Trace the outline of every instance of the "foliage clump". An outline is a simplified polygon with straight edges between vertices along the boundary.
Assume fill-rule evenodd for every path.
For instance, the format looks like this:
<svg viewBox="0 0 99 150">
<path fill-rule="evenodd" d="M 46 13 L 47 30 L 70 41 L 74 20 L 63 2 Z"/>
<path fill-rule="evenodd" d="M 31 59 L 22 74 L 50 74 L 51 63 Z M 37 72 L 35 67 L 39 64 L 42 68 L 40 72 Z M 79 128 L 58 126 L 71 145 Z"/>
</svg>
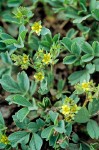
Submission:
<svg viewBox="0 0 99 150">
<path fill-rule="evenodd" d="M 97 75 L 99 71 L 99 2 L 96 0 L 90 0 L 90 2 L 85 0 L 57 0 L 30 0 L 29 6 L 25 0 L 14 1 L 10 0 L 6 1 L 0 1 L 1 21 L 4 27 L 0 27 L 0 83 L 2 88 L 1 95 L 4 93 L 4 97 L 10 107 L 14 105 L 17 108 L 11 117 L 13 120 L 12 124 L 17 128 L 11 130 L 6 120 L 4 122 L 3 113 L 0 113 L 0 149 L 10 150 L 12 149 L 33 150 L 50 149 L 52 148 L 56 150 L 98 150 L 99 144 L 99 128 L 98 124 L 99 106 L 99 87 Z M 54 18 L 60 26 L 60 27 L 58 32 L 55 24 L 54 28 L 58 34 L 54 34 L 52 28 L 46 26 L 52 21 L 51 18 Z M 46 17 L 42 19 L 41 15 L 38 8 L 42 9 L 43 5 L 43 12 Z M 60 30 L 64 31 L 65 36 L 61 35 Z M 45 140 L 49 147 L 45 147 Z M 49 17 L 50 22 L 46 22 Z M 59 71 L 57 68 L 60 66 Z M 5 12 L 5 6 L 7 9 Z M 85 138 L 86 135 L 87 141 Z"/>
</svg>

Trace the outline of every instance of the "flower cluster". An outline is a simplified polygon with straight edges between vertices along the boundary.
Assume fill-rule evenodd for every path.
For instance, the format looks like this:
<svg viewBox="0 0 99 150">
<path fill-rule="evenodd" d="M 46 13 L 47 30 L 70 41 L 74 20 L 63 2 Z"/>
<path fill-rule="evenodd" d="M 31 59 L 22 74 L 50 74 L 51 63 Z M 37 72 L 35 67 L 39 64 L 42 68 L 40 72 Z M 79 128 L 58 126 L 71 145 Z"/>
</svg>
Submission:
<svg viewBox="0 0 99 150">
<path fill-rule="evenodd" d="M 9 143 L 8 138 L 6 135 L 1 135 L 0 143 L 6 144 L 7 145 Z"/>
<path fill-rule="evenodd" d="M 95 83 L 94 85 L 93 81 L 88 82 L 84 81 L 85 82 L 79 83 L 76 85 L 75 84 L 75 88 L 78 94 L 85 93 L 94 92 L 95 87 Z"/>
<path fill-rule="evenodd" d="M 90 91 L 90 82 L 83 82 L 81 85 L 82 89 L 85 91 Z"/>
<path fill-rule="evenodd" d="M 21 55 L 23 56 L 19 55 L 12 54 L 11 57 L 11 58 L 14 62 L 14 65 L 21 66 L 21 69 L 28 69 L 28 68 L 30 64 L 29 56 L 25 54 Z"/>
<path fill-rule="evenodd" d="M 44 74 L 41 72 L 39 72 L 35 74 L 34 77 L 37 81 L 42 81 L 44 78 Z"/>
<path fill-rule="evenodd" d="M 39 22 L 34 22 L 34 23 L 31 28 L 34 33 L 35 31 L 37 35 L 41 35 L 40 34 L 42 27 L 40 20 Z"/>
<path fill-rule="evenodd" d="M 15 15 L 15 19 L 16 17 L 20 23 L 24 23 L 28 22 L 29 19 L 33 16 L 32 11 L 25 7 L 21 6 L 16 9 L 14 9 L 13 14 Z"/>
<path fill-rule="evenodd" d="M 75 105 L 74 99 L 73 101 L 72 99 L 67 97 L 64 101 L 64 102 L 61 109 L 61 113 L 65 116 L 65 120 L 68 122 L 70 122 L 74 120 L 75 115 L 78 111 L 80 109 L 79 105 L 78 107 L 76 103 Z"/>
<path fill-rule="evenodd" d="M 50 63 L 51 59 L 51 56 L 49 52 L 48 54 L 44 54 L 42 62 L 46 64 Z"/>
<path fill-rule="evenodd" d="M 45 67 L 49 65 L 51 63 L 52 59 L 51 58 L 51 54 L 49 53 L 44 53 L 44 50 L 43 49 L 39 49 L 36 53 L 34 57 L 34 69 L 37 70 L 38 73 L 35 74 L 34 77 L 37 81 L 42 81 L 44 78 L 44 71 L 43 71 Z"/>
<path fill-rule="evenodd" d="M 83 106 L 87 106 L 85 105 L 89 102 L 92 102 L 94 98 L 98 98 L 99 96 L 99 91 L 98 93 L 99 89 L 98 91 L 99 86 L 95 86 L 95 82 L 94 84 L 93 81 L 88 81 L 90 82 L 83 81 L 85 82 L 79 83 L 76 85 L 75 86 L 75 93 L 80 95 L 81 94 L 85 94 L 85 100 Z"/>
</svg>

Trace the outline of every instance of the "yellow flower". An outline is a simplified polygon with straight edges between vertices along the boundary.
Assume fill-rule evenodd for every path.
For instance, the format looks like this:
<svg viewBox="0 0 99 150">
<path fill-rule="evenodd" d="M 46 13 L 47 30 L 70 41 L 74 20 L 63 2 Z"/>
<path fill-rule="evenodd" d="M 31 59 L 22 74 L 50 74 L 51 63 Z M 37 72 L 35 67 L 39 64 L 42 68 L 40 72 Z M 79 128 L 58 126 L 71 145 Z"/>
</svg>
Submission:
<svg viewBox="0 0 99 150">
<path fill-rule="evenodd" d="M 9 143 L 8 138 L 6 135 L 2 135 L 0 141 L 2 143 L 3 143 L 7 145 Z"/>
<path fill-rule="evenodd" d="M 65 115 L 70 113 L 70 107 L 67 105 L 63 105 L 62 108 L 62 114 L 64 114 Z"/>
<path fill-rule="evenodd" d="M 44 76 L 42 72 L 39 72 L 35 74 L 34 77 L 37 81 L 42 81 L 44 78 Z"/>
<path fill-rule="evenodd" d="M 23 54 L 22 61 L 24 64 L 28 63 L 29 61 L 29 56 L 25 54 Z"/>
<path fill-rule="evenodd" d="M 89 91 L 90 89 L 90 82 L 83 82 L 81 85 L 83 90 L 85 91 Z"/>
<path fill-rule="evenodd" d="M 42 27 L 40 22 L 36 22 L 31 26 L 33 27 L 31 27 L 33 31 L 37 33 L 39 35 L 41 31 Z"/>
<path fill-rule="evenodd" d="M 43 63 L 48 64 L 51 60 L 51 56 L 49 52 L 48 54 L 44 54 L 44 56 L 42 62 L 45 62 Z"/>
<path fill-rule="evenodd" d="M 76 113 L 78 110 L 78 106 L 76 104 L 71 107 L 71 111 L 72 113 Z"/>
<path fill-rule="evenodd" d="M 24 53 L 22 57 L 21 55 L 21 59 L 19 63 L 20 63 L 22 69 L 28 69 L 30 63 L 29 62 L 29 56 L 25 54 Z"/>
</svg>

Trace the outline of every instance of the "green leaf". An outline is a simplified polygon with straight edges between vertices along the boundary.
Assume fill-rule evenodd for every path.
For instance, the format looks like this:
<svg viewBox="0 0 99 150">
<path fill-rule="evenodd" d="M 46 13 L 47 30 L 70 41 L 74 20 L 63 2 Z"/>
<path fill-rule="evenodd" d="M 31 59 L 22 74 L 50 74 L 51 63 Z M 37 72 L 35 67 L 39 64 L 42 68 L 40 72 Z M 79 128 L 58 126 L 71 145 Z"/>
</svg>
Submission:
<svg viewBox="0 0 99 150">
<path fill-rule="evenodd" d="M 21 73 L 18 73 L 17 78 L 18 84 L 22 92 L 23 91 L 25 94 L 29 89 L 29 79 L 27 75 L 23 70 Z"/>
<path fill-rule="evenodd" d="M 3 41 L 0 41 L 0 50 L 5 51 L 6 47 L 6 45 L 7 44 L 3 43 Z"/>
<path fill-rule="evenodd" d="M 4 126 L 5 126 L 4 120 L 1 112 L 0 113 L 0 124 Z"/>
<path fill-rule="evenodd" d="M 72 135 L 72 140 L 74 143 L 78 143 L 79 139 L 78 135 L 75 133 Z"/>
<path fill-rule="evenodd" d="M 86 3 L 85 5 L 82 1 L 81 3 L 81 0 L 80 1 L 80 5 L 82 9 L 83 10 L 78 11 L 78 15 L 82 14 L 87 12 Z"/>
<path fill-rule="evenodd" d="M 47 79 L 45 79 L 41 82 L 40 87 L 38 92 L 42 95 L 46 94 L 47 92 L 48 94 L 49 88 L 48 90 Z"/>
<path fill-rule="evenodd" d="M 5 52 L 1 53 L 0 55 L 3 62 L 11 65 L 12 63 L 12 61 L 8 52 L 3 53 Z"/>
<path fill-rule="evenodd" d="M 86 69 L 88 70 L 89 74 L 91 74 L 95 72 L 95 65 L 90 63 L 86 65 Z"/>
<path fill-rule="evenodd" d="M 12 36 L 8 35 L 10 34 L 2 33 L 0 36 L 2 40 L 2 42 L 3 42 L 8 45 L 13 44 L 17 42 L 16 39 L 15 40 Z"/>
<path fill-rule="evenodd" d="M 79 31 L 77 31 L 73 28 L 72 28 L 67 32 L 66 37 L 71 39 L 75 37 L 78 32 Z"/>
<path fill-rule="evenodd" d="M 19 86 L 18 83 L 15 82 L 12 77 L 8 75 L 4 75 L 2 78 L 1 80 L 0 78 L 0 82 L 4 90 L 5 90 L 11 93 L 20 93 L 21 91 Z"/>
<path fill-rule="evenodd" d="M 65 133 L 66 132 L 65 127 L 65 125 L 64 120 L 61 120 L 57 123 L 59 124 L 55 127 L 54 128 L 57 132 L 61 133 Z"/>
<path fill-rule="evenodd" d="M 79 56 L 81 52 L 81 50 L 80 46 L 76 43 L 74 42 L 71 47 L 71 51 L 74 55 Z"/>
<path fill-rule="evenodd" d="M 69 142 L 69 146 L 68 146 L 70 150 L 80 150 L 78 144 L 70 143 Z M 88 149 L 83 149 L 84 150 L 90 150 Z M 82 150 L 82 149 L 81 149 L 81 150 Z"/>
<path fill-rule="evenodd" d="M 52 124 L 51 126 L 50 126 L 46 128 L 41 132 L 41 136 L 42 138 L 46 138 L 48 140 L 51 134 L 54 127 Z"/>
<path fill-rule="evenodd" d="M 64 37 L 61 41 L 61 42 L 66 48 L 70 53 L 71 51 L 72 40 L 66 37 Z"/>
<path fill-rule="evenodd" d="M 16 114 L 19 121 L 22 122 L 23 122 L 23 121 L 27 115 L 28 115 L 29 111 L 27 107 L 20 109 Z"/>
<path fill-rule="evenodd" d="M 68 6 L 66 9 L 65 14 L 66 17 L 69 18 L 78 18 L 78 14 L 77 10 L 76 10 L 73 8 Z M 61 17 L 62 17 L 62 16 L 61 15 Z"/>
<path fill-rule="evenodd" d="M 58 81 L 57 89 L 58 87 L 58 91 L 62 91 L 64 87 L 65 83 L 65 81 L 61 79 Z"/>
<path fill-rule="evenodd" d="M 77 43 L 81 48 L 81 46 L 85 41 L 84 37 L 77 37 L 73 39 L 72 40 L 73 44 L 74 42 Z"/>
<path fill-rule="evenodd" d="M 17 0 L 19 1 L 15 0 L 8 0 L 7 3 L 8 7 L 17 7 L 21 5 L 23 1 L 24 0 Z"/>
<path fill-rule="evenodd" d="M 99 137 L 99 127 L 96 121 L 92 120 L 90 120 L 87 124 L 87 131 L 89 135 L 92 139 L 98 139 Z"/>
<path fill-rule="evenodd" d="M 22 95 L 15 95 L 13 98 L 13 103 L 17 104 L 22 106 L 31 107 L 32 105 L 26 98 L 21 96 Z"/>
<path fill-rule="evenodd" d="M 99 71 L 99 58 L 95 59 L 93 62 L 95 65 L 95 70 L 98 71 Z"/>
<path fill-rule="evenodd" d="M 41 31 L 41 35 L 43 35 L 43 36 L 47 34 L 51 34 L 50 30 L 47 28 L 43 27 Z"/>
<path fill-rule="evenodd" d="M 11 143 L 12 147 L 16 147 L 18 143 L 20 143 L 25 140 L 25 138 L 30 134 L 28 132 L 24 131 L 18 131 L 13 133 L 8 137 L 8 138 Z"/>
<path fill-rule="evenodd" d="M 44 40 L 40 42 L 40 46 L 44 48 L 48 51 L 50 50 L 51 44 L 50 45 L 49 41 L 46 41 Z"/>
<path fill-rule="evenodd" d="M 68 142 L 66 141 L 62 141 L 64 142 L 60 143 L 60 147 L 63 149 L 69 148 L 68 147 Z"/>
<path fill-rule="evenodd" d="M 29 145 L 31 150 L 41 150 L 42 145 L 43 143 L 41 138 L 38 134 L 34 133 L 33 134 L 33 135 L 30 141 Z"/>
<path fill-rule="evenodd" d="M 92 45 L 92 46 L 94 50 L 94 55 L 99 57 L 99 42 L 98 41 L 94 41 Z"/>
<path fill-rule="evenodd" d="M 52 105 L 51 104 L 49 97 L 48 99 L 48 97 L 44 97 L 42 103 L 40 104 L 44 107 L 42 108 L 46 108 Z M 53 120 L 52 119 L 52 121 L 53 121 Z"/>
<path fill-rule="evenodd" d="M 37 86 L 37 82 L 36 82 L 32 80 L 31 83 L 31 85 L 29 91 L 30 95 L 32 95 L 36 92 Z"/>
<path fill-rule="evenodd" d="M 1 150 L 5 148 L 7 146 L 5 144 L 1 143 L 0 144 L 0 148 Z"/>
<path fill-rule="evenodd" d="M 70 56 L 66 56 L 63 60 L 63 64 L 72 64 L 76 62 L 77 58 L 77 57 L 73 55 L 68 55 Z"/>
<path fill-rule="evenodd" d="M 53 38 L 53 42 L 55 42 L 55 44 L 58 40 L 59 42 L 60 37 L 60 33 L 56 34 L 55 34 Z"/>
<path fill-rule="evenodd" d="M 99 111 L 99 99 L 93 99 L 93 101 L 89 103 L 88 108 L 90 114 L 93 115 Z"/>
<path fill-rule="evenodd" d="M 28 118 L 26 118 L 22 121 L 24 122 L 20 122 L 18 118 L 17 113 L 16 114 L 12 116 L 13 120 L 17 127 L 19 127 L 21 129 L 27 129 L 29 122 L 30 122 Z"/>
<path fill-rule="evenodd" d="M 73 85 L 79 82 L 83 82 L 84 80 L 89 81 L 90 77 L 90 75 L 87 69 L 86 70 L 76 71 L 70 75 L 68 79 L 69 79 L 69 82 Z"/>
<path fill-rule="evenodd" d="M 55 125 L 57 123 L 58 113 L 57 112 L 49 111 L 49 114 L 50 118 L 53 122 Z"/>
<path fill-rule="evenodd" d="M 20 24 L 19 19 L 15 18 L 14 18 L 12 14 L 8 12 L 9 13 L 3 14 L 3 20 L 6 22 L 18 24 Z"/>
<path fill-rule="evenodd" d="M 94 10 L 96 7 L 96 0 L 90 0 L 90 11 Z"/>
<path fill-rule="evenodd" d="M 91 17 L 91 14 L 88 15 L 84 16 L 86 17 L 80 17 L 74 20 L 73 23 L 80 23 L 90 17 Z"/>
<path fill-rule="evenodd" d="M 98 22 L 99 20 L 99 8 L 92 11 L 92 15 Z"/>
<path fill-rule="evenodd" d="M 39 128 L 40 130 L 43 126 L 44 128 L 45 123 L 41 118 L 40 118 L 36 120 L 37 125 Z"/>
<path fill-rule="evenodd" d="M 27 128 L 33 132 L 34 133 L 38 131 L 39 129 L 37 123 L 33 122 L 31 122 L 29 123 Z"/>
<path fill-rule="evenodd" d="M 17 38 L 21 37 L 22 41 L 24 40 L 26 36 L 27 30 L 24 25 L 21 25 L 19 29 L 19 37 Z"/>
<path fill-rule="evenodd" d="M 58 137 L 58 135 L 51 135 L 49 141 L 49 146 L 52 146 L 54 148 L 56 144 Z"/>
<path fill-rule="evenodd" d="M 86 54 L 81 57 L 82 62 L 88 62 L 90 61 L 95 57 L 89 54 Z"/>
<path fill-rule="evenodd" d="M 33 35 L 32 36 L 30 31 L 30 35 L 29 33 L 30 37 L 28 41 L 28 43 L 29 47 L 33 49 L 34 50 L 38 49 L 39 47 L 39 41 L 38 37 L 37 37 Z"/>
<path fill-rule="evenodd" d="M 70 135 L 72 131 L 72 124 L 70 123 L 69 122 L 66 126 L 66 135 L 69 136 L 70 136 Z"/>
<path fill-rule="evenodd" d="M 18 39 L 17 43 L 14 43 L 14 46 L 17 48 L 23 48 L 24 46 L 24 42 L 21 37 L 20 35 L 18 38 Z"/>
<path fill-rule="evenodd" d="M 82 142 L 80 146 L 81 146 L 81 150 L 91 150 L 90 147 L 87 143 L 83 142 Z"/>
<path fill-rule="evenodd" d="M 84 107 L 82 107 L 78 112 L 75 117 L 75 122 L 80 123 L 84 123 L 88 122 L 90 118 L 88 110 Z"/>
<path fill-rule="evenodd" d="M 16 43 L 17 41 L 13 39 L 7 39 L 2 41 L 4 42 L 4 43 L 8 45 Z"/>
<path fill-rule="evenodd" d="M 81 47 L 84 52 L 89 54 L 92 55 L 94 54 L 94 51 L 90 44 L 86 42 L 83 42 L 82 46 L 81 44 Z"/>
<path fill-rule="evenodd" d="M 85 26 L 81 24 L 77 24 L 78 29 L 83 32 L 81 33 L 84 35 L 88 34 L 91 29 L 90 27 Z"/>
</svg>

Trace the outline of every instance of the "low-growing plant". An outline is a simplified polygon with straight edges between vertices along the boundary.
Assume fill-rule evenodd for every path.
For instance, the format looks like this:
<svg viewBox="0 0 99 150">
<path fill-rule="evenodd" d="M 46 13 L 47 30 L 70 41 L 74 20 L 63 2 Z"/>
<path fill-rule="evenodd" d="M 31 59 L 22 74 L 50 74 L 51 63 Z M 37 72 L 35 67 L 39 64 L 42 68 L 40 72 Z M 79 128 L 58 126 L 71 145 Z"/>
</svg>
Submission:
<svg viewBox="0 0 99 150">
<path fill-rule="evenodd" d="M 81 23 L 83 20 L 90 21 L 92 20 L 92 27 L 94 23 L 99 24 L 99 2 L 95 0 L 88 3 L 84 0 L 76 1 L 78 0 L 72 1 L 64 0 L 54 1 L 44 0 L 40 2 L 46 6 L 48 2 L 51 6 L 47 7 L 57 7 L 53 10 L 57 10 L 58 15 L 60 15 L 60 10 L 64 11 L 66 17 L 75 19 L 72 23 L 77 23 L 77 27 L 80 29 L 82 34 L 78 37 L 75 33 L 75 30 L 71 29 L 67 32 L 66 36 L 62 37 L 60 33 L 53 35 L 51 30 L 45 27 L 40 19 L 33 21 L 33 12 L 37 7 L 38 1 L 33 1 L 33 7 L 26 7 L 20 6 L 23 1 L 16 4 L 17 7 L 12 10 L 12 14 L 8 14 L 2 16 L 3 22 L 7 23 L 8 22 L 16 27 L 17 33 L 10 34 L 6 32 L 5 28 L 0 27 L 0 56 L 1 60 L 0 77 L 0 83 L 3 89 L 2 90 L 7 93 L 5 99 L 9 105 L 13 105 L 17 106 L 17 110 L 12 116 L 15 127 L 16 125 L 16 130 L 9 133 L 9 129 L 4 121 L 2 113 L 0 113 L 0 149 L 11 150 L 9 149 L 36 150 L 41 150 L 46 142 L 47 144 L 55 150 L 59 150 L 63 149 L 68 150 L 98 150 L 99 144 L 99 126 L 96 118 L 99 114 L 99 85 L 93 78 L 94 74 L 99 72 L 99 32 L 97 27 L 95 31 L 96 37 L 90 37 L 88 41 L 83 33 L 86 32 L 89 36 L 91 33 L 91 28 L 83 26 Z M 60 61 L 67 71 L 67 78 L 62 78 L 58 72 L 55 72 L 55 67 Z M 82 135 L 86 136 L 91 142 L 85 140 Z M 10 1 L 9 0 L 8 5 L 13 6 Z M 78 8 L 79 4 L 81 8 Z"/>
</svg>

